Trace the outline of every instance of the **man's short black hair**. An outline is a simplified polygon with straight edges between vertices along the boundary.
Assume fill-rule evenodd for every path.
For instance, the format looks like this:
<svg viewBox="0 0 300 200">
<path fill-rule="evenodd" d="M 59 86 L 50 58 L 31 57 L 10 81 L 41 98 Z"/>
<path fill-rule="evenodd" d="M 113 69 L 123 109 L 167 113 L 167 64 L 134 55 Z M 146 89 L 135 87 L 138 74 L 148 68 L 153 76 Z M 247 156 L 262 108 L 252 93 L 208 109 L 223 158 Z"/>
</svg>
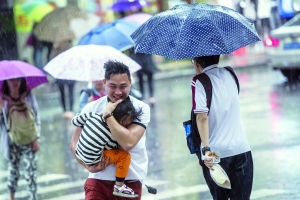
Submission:
<svg viewBox="0 0 300 200">
<path fill-rule="evenodd" d="M 120 124 L 127 118 L 128 118 L 133 121 L 133 120 L 137 120 L 140 121 L 140 117 L 142 113 L 142 109 L 136 110 L 131 101 L 129 100 L 125 100 L 123 101 L 117 105 L 116 109 L 113 111 L 113 115 L 117 122 L 121 123 Z"/>
<path fill-rule="evenodd" d="M 207 56 L 195 57 L 194 60 L 199 64 L 203 67 L 201 68 L 205 68 L 209 66 L 214 64 L 218 64 L 219 63 L 220 55 L 213 55 L 211 56 Z"/>
<path fill-rule="evenodd" d="M 125 72 L 128 76 L 128 79 L 131 80 L 131 76 L 130 71 L 128 66 L 123 63 L 119 61 L 116 61 L 110 60 L 105 63 L 104 62 L 105 75 L 105 79 L 108 80 L 109 80 L 111 75 L 118 74 L 125 74 Z"/>
</svg>

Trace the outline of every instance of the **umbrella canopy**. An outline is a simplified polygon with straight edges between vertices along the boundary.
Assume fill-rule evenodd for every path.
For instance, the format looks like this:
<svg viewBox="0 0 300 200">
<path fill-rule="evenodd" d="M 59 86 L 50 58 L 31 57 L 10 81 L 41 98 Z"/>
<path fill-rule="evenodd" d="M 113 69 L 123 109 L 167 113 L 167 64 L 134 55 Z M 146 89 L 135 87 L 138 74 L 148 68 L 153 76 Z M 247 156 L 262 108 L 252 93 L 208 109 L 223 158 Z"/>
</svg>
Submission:
<svg viewBox="0 0 300 200">
<path fill-rule="evenodd" d="M 130 36 L 139 26 L 137 23 L 132 22 L 120 19 L 121 20 L 116 20 L 112 22 L 104 24 L 98 26 L 82 37 L 78 44 L 79 45 L 93 44 L 102 45 L 106 45 L 111 46 L 121 51 L 123 51 L 129 48 L 133 47 L 133 41 Z"/>
<path fill-rule="evenodd" d="M 36 67 L 25 62 L 17 60 L 2 60 L 4 61 L 0 61 L 0 88 L 2 88 L 3 81 L 5 80 L 24 77 L 26 78 L 27 85 L 30 89 L 36 87 L 41 84 L 49 82 L 48 81 L 46 75 L 39 69 Z"/>
<path fill-rule="evenodd" d="M 132 74 L 142 67 L 133 60 L 118 50 L 110 46 L 94 45 L 78 45 L 80 46 L 75 46 L 64 52 L 60 54 L 50 61 L 44 68 L 45 72 L 46 71 L 55 78 L 72 80 L 83 81 L 91 81 L 104 79 L 104 71 L 103 67 L 105 62 L 109 60 L 116 60 L 122 62 L 128 66 Z"/>
<path fill-rule="evenodd" d="M 36 22 L 40 22 L 46 15 L 54 10 L 55 10 L 55 6 L 47 2 L 42 0 L 37 0 L 39 1 L 29 1 L 22 4 L 22 7 L 21 7 L 25 14 L 31 19 Z"/>
<path fill-rule="evenodd" d="M 70 40 L 81 37 L 88 32 L 93 28 L 98 25 L 100 21 L 100 17 L 97 16 L 91 13 L 89 13 L 73 5 L 69 5 L 62 8 L 58 8 L 44 17 L 40 23 L 34 28 L 33 32 L 37 37 L 40 40 L 52 42 L 56 42 Z"/>
<path fill-rule="evenodd" d="M 222 6 L 201 3 L 197 4 L 184 4 L 175 6 L 171 9 L 155 15 L 135 31 L 131 36 L 134 41 L 135 52 L 154 54 L 177 60 L 187 58 L 202 56 L 229 54 L 242 47 L 260 40 L 253 23 L 242 15 L 232 9 Z"/>
<path fill-rule="evenodd" d="M 119 0 L 111 6 L 111 9 L 114 11 L 118 12 L 123 11 L 138 10 L 142 8 L 150 5 L 150 3 L 144 0 Z"/>
<path fill-rule="evenodd" d="M 138 13 L 134 14 L 127 16 L 121 19 L 126 20 L 137 23 L 137 24 L 141 25 L 151 18 L 153 15 L 146 13 Z"/>
</svg>

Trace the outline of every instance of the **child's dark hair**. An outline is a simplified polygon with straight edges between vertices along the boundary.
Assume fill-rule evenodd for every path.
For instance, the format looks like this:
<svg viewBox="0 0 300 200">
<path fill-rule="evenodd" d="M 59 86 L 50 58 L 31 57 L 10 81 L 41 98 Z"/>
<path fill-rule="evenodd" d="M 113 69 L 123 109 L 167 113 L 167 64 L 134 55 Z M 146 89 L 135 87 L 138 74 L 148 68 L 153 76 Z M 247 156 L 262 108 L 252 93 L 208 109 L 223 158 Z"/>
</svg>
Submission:
<svg viewBox="0 0 300 200">
<path fill-rule="evenodd" d="M 111 75 L 118 74 L 125 74 L 125 72 L 128 76 L 128 79 L 131 80 L 131 76 L 130 71 L 128 66 L 121 62 L 117 61 L 110 60 L 104 63 L 105 75 L 105 79 L 108 80 L 109 80 Z"/>
<path fill-rule="evenodd" d="M 114 118 L 121 124 L 122 124 L 123 120 L 129 119 L 133 121 L 133 120 L 137 120 L 140 121 L 140 117 L 142 113 L 142 109 L 140 109 L 136 110 L 133 105 L 131 101 L 129 100 L 125 100 L 120 103 L 119 103 L 113 113 Z"/>
</svg>

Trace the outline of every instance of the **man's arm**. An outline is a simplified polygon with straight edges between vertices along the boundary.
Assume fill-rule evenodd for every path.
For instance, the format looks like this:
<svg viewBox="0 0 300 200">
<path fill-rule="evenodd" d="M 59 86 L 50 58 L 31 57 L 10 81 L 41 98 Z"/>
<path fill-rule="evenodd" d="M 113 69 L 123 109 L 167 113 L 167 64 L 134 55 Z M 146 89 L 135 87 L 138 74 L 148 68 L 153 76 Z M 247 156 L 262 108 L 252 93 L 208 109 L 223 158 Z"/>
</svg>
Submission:
<svg viewBox="0 0 300 200">
<path fill-rule="evenodd" d="M 196 115 L 196 119 L 198 130 L 200 134 L 201 142 L 202 140 L 202 144 L 205 148 L 205 146 L 209 146 L 209 135 L 208 120 L 207 113 L 197 113 Z"/>
<path fill-rule="evenodd" d="M 209 131 L 208 118 L 207 113 L 197 113 L 196 117 L 197 125 L 201 140 L 203 147 L 209 146 Z M 207 155 L 211 152 L 206 150 L 204 159 L 204 163 L 208 168 L 212 169 L 213 164 L 212 162 L 212 158 Z"/>
<path fill-rule="evenodd" d="M 113 116 L 107 119 L 106 122 L 112 134 L 120 146 L 126 151 L 128 151 L 132 149 L 139 141 L 143 135 L 145 131 L 145 130 L 146 129 L 141 126 L 136 124 L 132 124 L 128 127 L 126 128 L 120 125 Z"/>
<path fill-rule="evenodd" d="M 126 128 L 120 125 L 116 120 L 113 116 L 114 115 L 111 116 L 105 120 L 107 124 L 109 127 L 110 131 L 120 146 L 126 151 L 128 151 L 132 149 L 139 141 L 145 132 L 145 128 L 141 126 L 136 124 L 132 124 Z M 113 111 L 116 107 L 122 100 L 120 100 L 114 103 L 110 102 L 109 102 L 103 112 L 103 116 L 105 116 L 113 112 Z M 144 113 L 150 113 L 150 111 L 148 110 L 144 110 Z M 149 109 L 149 107 L 144 107 L 144 109 Z"/>
</svg>

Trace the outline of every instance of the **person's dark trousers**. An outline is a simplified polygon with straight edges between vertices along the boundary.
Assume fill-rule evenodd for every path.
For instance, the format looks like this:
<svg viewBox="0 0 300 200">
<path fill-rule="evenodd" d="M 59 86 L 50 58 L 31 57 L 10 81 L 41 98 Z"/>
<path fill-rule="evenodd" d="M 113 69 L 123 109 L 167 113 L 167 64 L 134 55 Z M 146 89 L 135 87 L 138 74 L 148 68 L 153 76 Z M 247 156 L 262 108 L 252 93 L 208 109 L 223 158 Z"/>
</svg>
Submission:
<svg viewBox="0 0 300 200">
<path fill-rule="evenodd" d="M 45 63 L 43 61 L 43 45 L 41 41 L 37 40 L 35 40 L 33 48 L 33 57 L 34 65 L 38 68 L 42 70 L 43 70 L 44 65 Z"/>
<path fill-rule="evenodd" d="M 74 95 L 74 88 L 76 81 L 72 80 L 56 79 L 56 83 L 59 89 L 61 97 L 61 102 L 64 112 L 67 111 L 66 106 L 66 99 L 65 90 L 64 86 L 67 85 L 69 90 L 69 98 L 70 102 L 69 107 L 70 105 L 70 111 L 73 111 Z"/>
<path fill-rule="evenodd" d="M 144 84 L 143 75 L 144 73 L 147 77 L 148 84 L 149 88 L 149 97 L 153 97 L 154 96 L 153 75 L 153 74 L 148 72 L 146 73 L 142 72 L 142 70 L 139 70 L 137 73 L 137 74 L 139 81 L 139 87 L 141 92 L 143 96 L 145 96 L 144 91 Z"/>
<path fill-rule="evenodd" d="M 53 43 L 51 42 L 46 41 L 42 41 L 43 48 L 44 47 L 48 48 L 47 49 L 47 64 L 50 60 L 50 55 L 53 47 Z"/>
<path fill-rule="evenodd" d="M 251 151 L 245 153 L 230 157 L 222 158 L 221 159 L 220 165 L 224 170 L 227 174 L 230 180 L 232 189 L 226 189 L 218 186 L 212 179 L 208 168 L 204 165 L 202 168 L 204 177 L 212 195 L 214 200 L 228 200 L 229 197 L 232 200 L 249 200 L 251 195 L 253 180 L 253 163 Z"/>
<path fill-rule="evenodd" d="M 43 67 L 50 61 L 50 56 L 52 48 L 52 43 L 50 42 L 45 41 L 41 41 L 37 39 L 35 39 L 33 50 L 33 59 L 35 66 L 44 71 Z M 48 48 L 47 49 L 47 54 L 46 61 L 44 61 L 43 57 L 44 57 L 43 53 L 44 51 L 44 47 Z"/>
</svg>

